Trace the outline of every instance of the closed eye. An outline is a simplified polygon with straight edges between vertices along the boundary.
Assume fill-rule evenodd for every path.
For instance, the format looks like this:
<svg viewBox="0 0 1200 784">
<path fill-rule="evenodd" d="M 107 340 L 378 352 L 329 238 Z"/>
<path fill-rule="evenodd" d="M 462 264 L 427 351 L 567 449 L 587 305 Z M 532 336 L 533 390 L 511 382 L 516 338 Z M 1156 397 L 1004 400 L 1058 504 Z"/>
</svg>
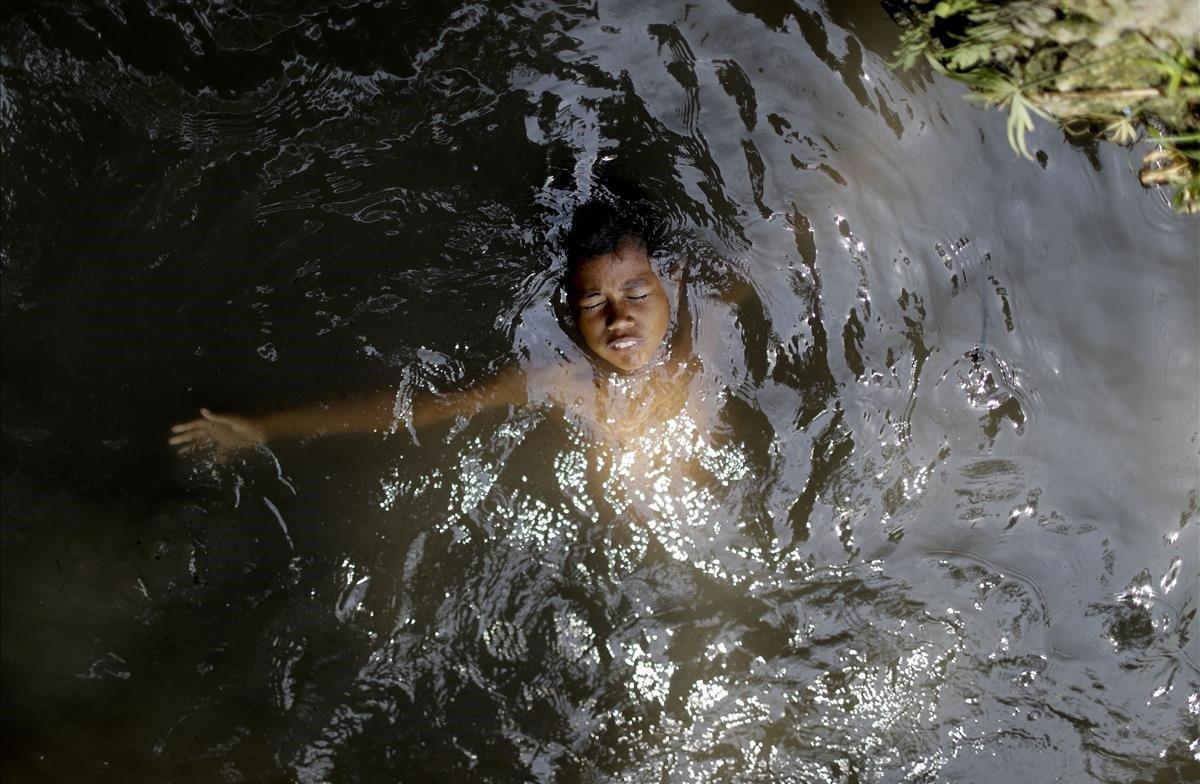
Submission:
<svg viewBox="0 0 1200 784">
<path fill-rule="evenodd" d="M 581 305 L 580 309 L 584 311 L 593 311 L 602 307 L 608 302 L 602 299 L 593 303 Z M 635 296 L 625 296 L 625 299 L 631 301 L 641 301 L 646 299 L 649 297 L 649 293 Z"/>
</svg>

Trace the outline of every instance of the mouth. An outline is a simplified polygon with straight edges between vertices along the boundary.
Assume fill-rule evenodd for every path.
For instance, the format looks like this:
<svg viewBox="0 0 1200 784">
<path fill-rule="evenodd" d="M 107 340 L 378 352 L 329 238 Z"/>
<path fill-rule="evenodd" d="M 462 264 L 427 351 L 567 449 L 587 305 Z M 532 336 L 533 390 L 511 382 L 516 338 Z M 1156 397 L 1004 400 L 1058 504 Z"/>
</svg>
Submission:
<svg viewBox="0 0 1200 784">
<path fill-rule="evenodd" d="M 607 346 L 610 350 L 621 353 L 627 353 L 635 350 L 643 345 L 643 339 L 635 335 L 620 335 L 612 337 L 608 342 Z"/>
</svg>

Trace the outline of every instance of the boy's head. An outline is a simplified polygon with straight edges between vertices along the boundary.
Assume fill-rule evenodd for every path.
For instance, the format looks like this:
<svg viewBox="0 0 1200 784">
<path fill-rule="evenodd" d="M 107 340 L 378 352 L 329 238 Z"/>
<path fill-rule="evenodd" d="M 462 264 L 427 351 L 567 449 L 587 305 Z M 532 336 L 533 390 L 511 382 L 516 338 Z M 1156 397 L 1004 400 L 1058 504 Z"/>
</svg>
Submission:
<svg viewBox="0 0 1200 784">
<path fill-rule="evenodd" d="M 572 312 L 584 344 L 598 358 L 621 370 L 633 370 L 644 365 L 653 358 L 666 336 L 670 319 L 666 292 L 650 261 L 656 236 L 645 214 L 630 214 L 606 203 L 592 202 L 577 208 L 567 240 L 567 291 Z"/>
</svg>

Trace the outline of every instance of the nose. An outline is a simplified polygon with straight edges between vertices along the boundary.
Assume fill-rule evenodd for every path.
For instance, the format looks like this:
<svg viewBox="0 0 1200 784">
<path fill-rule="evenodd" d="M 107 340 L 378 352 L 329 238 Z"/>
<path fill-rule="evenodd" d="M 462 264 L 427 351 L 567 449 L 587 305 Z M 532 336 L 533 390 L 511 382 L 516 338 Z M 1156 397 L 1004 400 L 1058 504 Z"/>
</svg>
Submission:
<svg viewBox="0 0 1200 784">
<path fill-rule="evenodd" d="M 634 323 L 631 311 L 627 303 L 621 301 L 609 302 L 606 311 L 606 328 L 612 329 L 630 326 Z"/>
</svg>

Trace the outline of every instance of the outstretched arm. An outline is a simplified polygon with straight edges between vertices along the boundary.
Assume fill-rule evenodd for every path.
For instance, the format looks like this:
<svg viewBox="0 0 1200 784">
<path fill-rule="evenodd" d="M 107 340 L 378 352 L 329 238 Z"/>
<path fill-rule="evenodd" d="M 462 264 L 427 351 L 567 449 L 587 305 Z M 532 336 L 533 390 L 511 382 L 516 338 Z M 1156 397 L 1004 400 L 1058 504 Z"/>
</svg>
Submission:
<svg viewBox="0 0 1200 784">
<path fill-rule="evenodd" d="M 385 391 L 335 402 L 303 406 L 258 416 L 218 414 L 202 408 L 200 418 L 172 426 L 168 443 L 184 451 L 198 447 L 215 447 L 219 456 L 240 449 L 278 440 L 354 433 L 391 432 L 404 425 L 410 416 L 413 428 L 418 430 L 450 420 L 460 415 L 471 415 L 483 409 L 524 402 L 526 393 L 523 374 L 516 365 L 510 365 L 495 376 L 480 384 L 462 391 L 440 394 L 419 392 L 413 396 L 409 412 L 398 410 L 396 392 Z"/>
</svg>

